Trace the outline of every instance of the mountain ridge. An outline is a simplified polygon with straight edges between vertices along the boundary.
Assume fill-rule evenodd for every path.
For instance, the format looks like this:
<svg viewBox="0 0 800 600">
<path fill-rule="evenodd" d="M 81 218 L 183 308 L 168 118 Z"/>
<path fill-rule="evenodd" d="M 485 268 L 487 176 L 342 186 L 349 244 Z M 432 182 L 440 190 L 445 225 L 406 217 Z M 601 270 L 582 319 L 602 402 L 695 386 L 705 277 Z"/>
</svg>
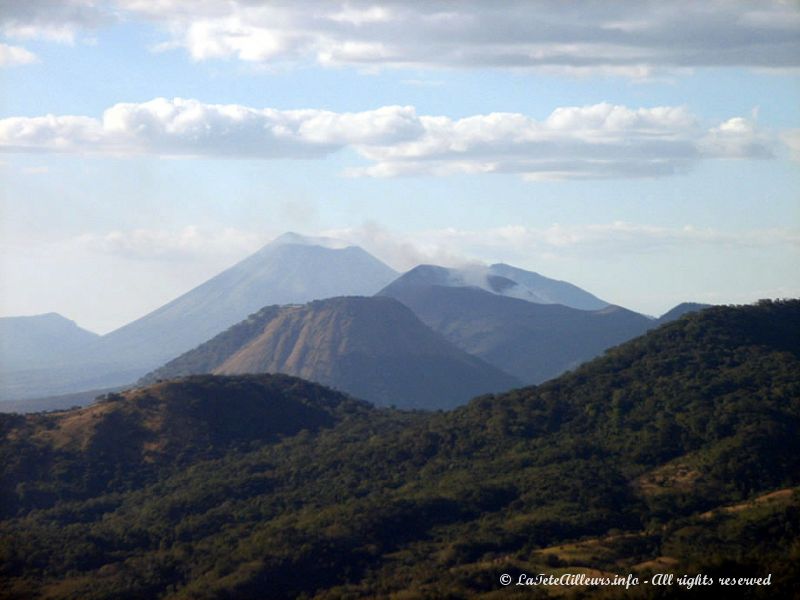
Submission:
<svg viewBox="0 0 800 600">
<path fill-rule="evenodd" d="M 76 322 L 54 312 L 36 315 L 0 317 L 0 370 L 4 371 L 34 368 L 41 359 L 51 360 L 58 358 L 60 354 L 76 352 L 100 338 L 98 334 L 81 327 Z"/>
<path fill-rule="evenodd" d="M 656 325 L 652 320 L 626 309 L 610 305 L 595 311 L 585 311 L 556 304 L 539 304 L 491 293 L 479 288 L 432 285 L 409 285 L 397 280 L 379 292 L 403 302 L 425 323 L 460 348 L 517 377 L 527 384 L 539 384 L 598 355 L 604 350 L 641 334 Z"/>
<path fill-rule="evenodd" d="M 371 294 L 383 287 L 397 276 L 395 271 L 359 247 L 346 244 L 342 247 L 330 248 L 318 244 L 338 245 L 322 238 L 308 238 L 289 232 L 270 243 L 253 254 L 155 310 L 91 342 L 77 352 L 63 352 L 47 360 L 34 361 L 28 370 L 7 370 L 0 389 L 0 400 L 15 400 L 65 394 L 89 389 L 129 384 L 150 370 L 207 340 L 267 304 L 284 304 L 346 294 Z"/>
<path fill-rule="evenodd" d="M 252 372 L 281 372 L 302 377 L 344 390 L 358 397 L 384 405 L 391 404 L 411 408 L 448 408 L 478 394 L 505 390 L 519 384 L 518 380 L 458 349 L 426 326 L 406 307 L 391 297 L 339 297 L 314 301 L 305 305 L 269 306 L 193 350 L 180 356 L 141 379 L 144 384 L 156 379 L 205 372 L 228 374 Z"/>
<path fill-rule="evenodd" d="M 595 310 L 607 307 L 608 303 L 570 283 L 545 277 L 537 273 L 517 268 L 501 263 L 490 265 L 474 265 L 461 268 L 450 268 L 427 264 L 419 265 L 402 274 L 377 294 L 381 294 L 389 288 L 412 286 L 436 285 L 448 287 L 474 287 L 501 296 L 515 298 L 537 304 L 560 304 L 582 310 Z"/>
<path fill-rule="evenodd" d="M 191 331 L 191 337 L 178 344 L 171 344 L 161 353 L 174 355 L 186 350 L 216 334 L 267 304 L 289 304 L 338 295 L 370 293 L 382 280 L 394 278 L 395 272 L 359 247 L 332 248 L 283 240 L 278 239 L 247 258 L 151 313 L 104 336 L 103 344 L 123 343 L 137 336 L 137 330 L 149 321 L 160 321 L 165 318 L 182 321 L 189 320 L 198 327 L 176 326 Z M 206 295 L 198 306 L 193 299 L 200 294 Z M 353 273 L 362 267 L 369 275 Z M 309 290 L 309 285 L 315 285 L 314 291 Z M 212 308 L 213 303 L 222 308 Z"/>
</svg>

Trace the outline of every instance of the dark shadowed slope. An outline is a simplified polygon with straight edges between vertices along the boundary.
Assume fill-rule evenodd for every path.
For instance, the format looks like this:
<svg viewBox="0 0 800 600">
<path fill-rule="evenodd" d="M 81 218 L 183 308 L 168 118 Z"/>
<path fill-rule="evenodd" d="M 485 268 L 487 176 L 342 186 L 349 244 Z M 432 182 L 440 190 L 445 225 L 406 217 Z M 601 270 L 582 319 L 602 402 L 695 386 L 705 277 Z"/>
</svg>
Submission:
<svg viewBox="0 0 800 600">
<path fill-rule="evenodd" d="M 606 349 L 643 333 L 653 326 L 653 320 L 614 305 L 595 311 L 583 311 L 560 305 L 537 304 L 490 293 L 478 288 L 418 284 L 404 276 L 392 283 L 378 294 L 397 299 L 413 310 L 426 324 L 465 351 L 481 358 L 527 383 L 540 383 L 597 356 Z"/>
<path fill-rule="evenodd" d="M 391 298 L 379 297 L 339 297 L 299 306 L 268 306 L 232 328 L 148 375 L 145 381 L 195 373 L 214 373 L 229 374 L 263 372 L 282 372 L 330 385 L 377 404 L 430 409 L 452 407 L 482 393 L 502 391 L 518 385 L 519 381 L 475 357 L 465 353 L 428 328 L 406 307 Z"/>
</svg>

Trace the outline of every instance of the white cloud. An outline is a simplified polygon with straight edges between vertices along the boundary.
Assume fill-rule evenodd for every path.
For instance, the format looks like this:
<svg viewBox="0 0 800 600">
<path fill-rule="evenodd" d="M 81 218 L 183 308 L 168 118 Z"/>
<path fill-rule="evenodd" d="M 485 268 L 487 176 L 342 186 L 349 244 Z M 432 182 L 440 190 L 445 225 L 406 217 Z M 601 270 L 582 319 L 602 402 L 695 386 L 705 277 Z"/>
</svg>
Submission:
<svg viewBox="0 0 800 600">
<path fill-rule="evenodd" d="M 369 146 L 360 148 L 361 154 L 374 161 L 375 165 L 350 172 L 354 174 L 381 176 L 426 174 L 441 175 L 456 173 L 518 173 L 532 179 L 555 179 L 662 176 L 687 170 L 695 160 L 704 157 L 699 144 L 702 133 L 694 117 L 681 107 L 659 107 L 648 109 L 635 109 L 603 103 L 591 106 L 557 108 L 545 121 L 537 121 L 521 114 L 499 113 L 469 117 L 455 121 L 445 117 L 419 117 L 425 127 L 425 134 L 416 139 L 387 146 Z"/>
<path fill-rule="evenodd" d="M 701 145 L 707 155 L 725 158 L 757 157 L 760 155 L 765 158 L 770 157 L 771 153 L 765 138 L 756 129 L 754 122 L 742 117 L 734 117 L 711 129 Z"/>
<path fill-rule="evenodd" d="M 443 243 L 441 231 L 403 234 L 395 233 L 375 222 L 365 222 L 362 226 L 324 230 L 321 235 L 338 239 L 363 247 L 380 259 L 399 271 L 405 271 L 421 264 L 435 264 L 443 266 L 461 266 L 476 261 L 464 254 L 464 249 Z"/>
<path fill-rule="evenodd" d="M 102 234 L 85 234 L 74 239 L 73 243 L 79 248 L 102 254 L 106 254 L 136 260 L 180 261 L 209 259 L 210 256 L 217 260 L 229 257 L 240 257 L 255 251 L 265 243 L 269 236 L 232 228 L 210 229 L 190 225 L 178 230 L 150 229 L 138 229 L 125 231 L 117 230 Z"/>
<path fill-rule="evenodd" d="M 98 119 L 82 116 L 13 117 L 0 120 L 0 150 L 8 152 L 78 152 L 123 155 L 146 154 L 179 157 L 238 157 L 266 159 L 321 158 L 348 147 L 373 164 L 349 169 L 346 173 L 353 176 L 445 175 L 467 173 L 514 173 L 530 179 L 580 179 L 657 177 L 688 171 L 698 160 L 718 158 L 770 158 L 773 143 L 748 120 L 737 116 L 707 130 L 683 107 L 632 108 L 604 103 L 581 107 L 559 107 L 541 122 L 519 113 L 494 113 L 454 119 L 444 116 L 418 115 L 413 107 L 389 106 L 353 114 L 311 109 L 295 110 L 260 109 L 237 105 L 204 104 L 196 100 L 158 98 L 141 104 L 125 103 L 112 106 Z"/>
<path fill-rule="evenodd" d="M 8 151 L 32 150 L 47 151 L 79 151 L 90 146 L 102 145 L 105 149 L 106 140 L 101 124 L 96 120 L 88 117 L 47 115 L 43 117 L 11 117 L 0 120 L 0 147 Z"/>
<path fill-rule="evenodd" d="M 20 39 L 32 39 L 72 44 L 79 31 L 92 30 L 115 21 L 117 17 L 109 3 L 97 0 L 0 0 L 0 33 L 8 37 Z"/>
<path fill-rule="evenodd" d="M 171 45 L 184 47 L 194 59 L 235 58 L 245 61 L 305 61 L 311 59 L 323 65 L 373 67 L 538 68 L 576 73 L 605 73 L 639 78 L 652 76 L 655 71 L 701 67 L 741 66 L 759 68 L 790 68 L 800 66 L 800 12 L 794 2 L 741 0 L 707 3 L 688 1 L 633 0 L 601 3 L 578 3 L 549 0 L 492 3 L 481 0 L 463 0 L 457 3 L 351 0 L 343 1 L 311 0 L 300 3 L 280 3 L 233 0 L 226 2 L 194 2 L 190 9 L 180 0 L 119 0 L 118 6 L 134 16 L 162 24 L 172 37 Z"/>
<path fill-rule="evenodd" d="M 667 227 L 618 221 L 617 222 L 576 225 L 555 224 L 540 228 L 513 225 L 475 230 L 448 228 L 399 233 L 374 222 L 368 222 L 356 227 L 327 229 L 315 232 L 320 236 L 359 245 L 399 270 L 406 270 L 420 264 L 435 264 L 458 267 L 483 261 L 502 260 L 524 263 L 537 258 L 581 259 L 602 256 L 610 257 L 661 253 L 675 248 L 690 249 L 725 247 L 729 249 L 785 248 L 795 252 L 800 250 L 800 230 L 788 228 L 756 229 L 733 232 L 693 226 Z M 211 260 L 226 263 L 245 257 L 276 237 L 279 232 L 188 225 L 178 230 L 145 228 L 85 234 L 72 239 L 72 247 L 82 251 L 140 261 L 199 262 Z"/>
<path fill-rule="evenodd" d="M 37 56 L 33 53 L 21 47 L 8 45 L 0 42 L 0 67 L 9 67 L 23 65 L 38 62 Z"/>
<path fill-rule="evenodd" d="M 553 225 L 541 228 L 513 225 L 477 230 L 447 228 L 402 234 L 391 231 L 375 223 L 366 223 L 358 227 L 326 230 L 323 235 L 340 238 L 362 246 L 398 270 L 407 270 L 419 264 L 435 264 L 458 267 L 481 261 L 505 261 L 524 266 L 536 260 L 594 260 L 601 256 L 610 259 L 661 253 L 674 250 L 693 251 L 725 247 L 727 251 L 772 248 L 785 249 L 795 253 L 800 251 L 800 230 L 788 228 L 756 229 L 741 231 L 725 231 L 688 225 L 681 227 L 667 227 L 618 221 L 618 222 L 577 225 Z"/>
<path fill-rule="evenodd" d="M 186 0 L 0 0 L 0 32 L 8 37 L 73 43 L 78 35 L 121 20 L 145 21 L 161 28 L 167 37 L 157 49 L 182 48 L 195 60 L 228 59 L 262 63 L 305 63 L 312 61 L 328 66 L 354 66 L 360 68 L 492 68 L 533 69 L 575 75 L 610 75 L 644 79 L 687 68 L 740 66 L 768 70 L 796 69 L 800 64 L 800 13 L 795 2 L 779 0 L 733 0 L 706 2 L 691 0 L 625 0 L 597 3 L 578 3 L 559 0 L 515 1 L 497 3 L 475 0 L 452 2 L 411 2 L 359 0 L 306 0 L 302 2 Z"/>
<path fill-rule="evenodd" d="M 336 113 L 319 110 L 296 110 L 256 109 L 239 105 L 222 105 L 206 104 L 193 100 L 158 98 L 141 104 L 121 103 L 108 108 L 100 119 L 78 116 L 13 117 L 0 120 L 0 147 L 7 151 L 69 151 L 132 154 L 146 153 L 176 156 L 223 156 L 269 158 L 309 158 L 327 155 L 347 145 L 364 144 L 389 144 L 418 136 L 423 130 L 413 108 L 393 106 L 357 113 Z"/>
</svg>

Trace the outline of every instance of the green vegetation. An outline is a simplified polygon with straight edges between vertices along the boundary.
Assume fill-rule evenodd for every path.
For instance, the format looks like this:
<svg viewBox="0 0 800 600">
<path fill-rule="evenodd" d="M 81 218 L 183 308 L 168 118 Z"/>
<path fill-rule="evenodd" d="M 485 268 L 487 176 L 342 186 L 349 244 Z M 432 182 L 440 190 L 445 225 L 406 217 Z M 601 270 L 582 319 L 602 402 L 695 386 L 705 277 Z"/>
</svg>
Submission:
<svg viewBox="0 0 800 600">
<path fill-rule="evenodd" d="M 678 589 L 644 586 L 624 592 L 612 589 L 501 588 L 499 574 L 666 572 L 772 576 L 772 586 L 726 590 L 726 597 L 793 597 L 800 586 L 800 301 L 785 301 L 742 307 L 717 307 L 683 317 L 549 383 L 496 396 L 483 396 L 452 412 L 426 413 L 376 409 L 311 383 L 285 376 L 192 377 L 119 394 L 81 411 L 0 418 L 4 521 L 0 525 L 0 598 L 306 598 L 541 597 L 548 595 L 651 598 L 672 597 Z"/>
</svg>

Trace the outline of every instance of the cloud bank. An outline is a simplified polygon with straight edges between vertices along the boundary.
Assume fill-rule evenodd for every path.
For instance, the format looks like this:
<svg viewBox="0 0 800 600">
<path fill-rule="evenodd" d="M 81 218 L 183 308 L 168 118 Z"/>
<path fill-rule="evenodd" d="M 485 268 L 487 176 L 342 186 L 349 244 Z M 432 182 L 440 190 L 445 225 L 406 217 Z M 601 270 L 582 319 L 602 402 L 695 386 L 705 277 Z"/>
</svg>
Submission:
<svg viewBox="0 0 800 600">
<path fill-rule="evenodd" d="M 574 225 L 553 224 L 546 227 L 511 225 L 481 229 L 446 228 L 400 233 L 371 221 L 355 227 L 328 229 L 318 232 L 321 236 L 361 246 L 400 271 L 422 264 L 437 264 L 447 266 L 462 266 L 487 260 L 504 260 L 512 262 L 528 262 L 532 259 L 550 258 L 584 260 L 602 257 L 616 260 L 621 257 L 656 255 L 679 248 L 686 250 L 705 248 L 737 252 L 764 249 L 777 249 L 792 253 L 800 251 L 800 232 L 795 228 L 750 229 L 742 231 L 730 231 L 690 225 L 671 227 L 621 221 Z M 95 253 L 142 261 L 181 262 L 224 258 L 230 260 L 243 258 L 278 236 L 277 232 L 252 231 L 235 228 L 205 228 L 189 225 L 180 229 L 137 229 L 85 234 L 70 240 L 75 247 Z"/>
<path fill-rule="evenodd" d="M 72 44 L 80 32 L 95 29 L 112 23 L 117 20 L 116 10 L 108 3 L 97 0 L 0 0 L 0 33 L 10 38 L 40 40 Z"/>
<path fill-rule="evenodd" d="M 703 2 L 692 0 L 621 0 L 613 2 L 564 2 L 560 0 L 489 2 L 482 0 L 462 0 L 458 2 L 344 1 L 314 0 L 299 2 L 184 0 L 119 0 L 110 3 L 91 0 L 28 0 L 21 2 L 5 0 L 0 7 L 0 29 L 6 36 L 72 41 L 78 31 L 121 20 L 147 21 L 162 29 L 167 36 L 157 49 L 184 49 L 194 60 L 231 59 L 259 63 L 315 63 L 330 67 L 351 66 L 362 68 L 492 68 L 533 69 L 580 74 L 614 74 L 642 79 L 660 71 L 702 67 L 797 68 L 800 64 L 800 13 L 795 2 L 778 0 L 722 0 Z"/>
<path fill-rule="evenodd" d="M 7 67 L 16 66 L 34 63 L 38 61 L 38 59 L 35 54 L 21 47 L 0 43 L 0 67 Z"/>
<path fill-rule="evenodd" d="M 800 232 L 795 228 L 752 229 L 741 231 L 727 231 L 690 225 L 671 227 L 621 221 L 574 225 L 553 224 L 546 227 L 533 227 L 510 225 L 477 230 L 453 228 L 436 229 L 403 234 L 394 232 L 374 223 L 367 223 L 357 227 L 325 230 L 322 235 L 340 238 L 362 246 L 398 270 L 407 270 L 419 264 L 437 264 L 456 267 L 487 260 L 498 260 L 524 265 L 534 259 L 593 260 L 603 257 L 613 260 L 634 256 L 656 255 L 677 249 L 693 251 L 703 248 L 735 252 L 764 249 L 780 249 L 789 253 L 800 252 Z"/>
<path fill-rule="evenodd" d="M 698 3 L 690 0 L 671 1 L 565 2 L 560 0 L 518 1 L 496 3 L 474 0 L 451 3 L 427 2 L 311 2 L 283 4 L 240 0 L 227 3 L 223 9 L 213 3 L 201 3 L 201 8 L 190 16 L 178 0 L 150 3 L 137 0 L 125 3 L 130 9 L 169 24 L 173 45 L 185 48 L 195 60 L 234 57 L 244 61 L 297 61 L 312 58 L 321 65 L 374 67 L 537 68 L 577 72 L 600 71 L 636 77 L 648 76 L 655 69 L 709 66 L 796 67 L 800 61 L 800 13 L 791 2 L 758 2 L 724 1 Z"/>
<path fill-rule="evenodd" d="M 214 230 L 204 229 L 191 224 L 179 230 L 151 229 L 117 230 L 102 234 L 94 233 L 82 235 L 72 240 L 77 247 L 101 254 L 113 255 L 132 260 L 161 261 L 181 261 L 225 257 L 236 257 L 253 252 L 266 242 L 264 235 L 228 227 Z"/>
<path fill-rule="evenodd" d="M 0 120 L 0 152 L 72 152 L 122 156 L 138 155 L 272 159 L 319 159 L 349 147 L 370 164 L 348 169 L 347 176 L 448 175 L 458 173 L 514 173 L 530 179 L 583 179 L 657 177 L 685 172 L 699 161 L 722 158 L 766 158 L 772 155 L 771 146 L 779 142 L 759 132 L 752 121 L 738 116 L 709 128 L 683 107 L 632 108 L 604 103 L 580 107 L 559 107 L 542 121 L 517 113 L 492 113 L 455 119 L 445 116 L 419 115 L 411 106 L 387 106 L 354 114 L 312 109 L 288 110 L 202 103 L 196 100 L 158 98 L 144 103 L 123 103 L 112 106 L 99 119 L 83 116 L 12 117 Z"/>
</svg>

